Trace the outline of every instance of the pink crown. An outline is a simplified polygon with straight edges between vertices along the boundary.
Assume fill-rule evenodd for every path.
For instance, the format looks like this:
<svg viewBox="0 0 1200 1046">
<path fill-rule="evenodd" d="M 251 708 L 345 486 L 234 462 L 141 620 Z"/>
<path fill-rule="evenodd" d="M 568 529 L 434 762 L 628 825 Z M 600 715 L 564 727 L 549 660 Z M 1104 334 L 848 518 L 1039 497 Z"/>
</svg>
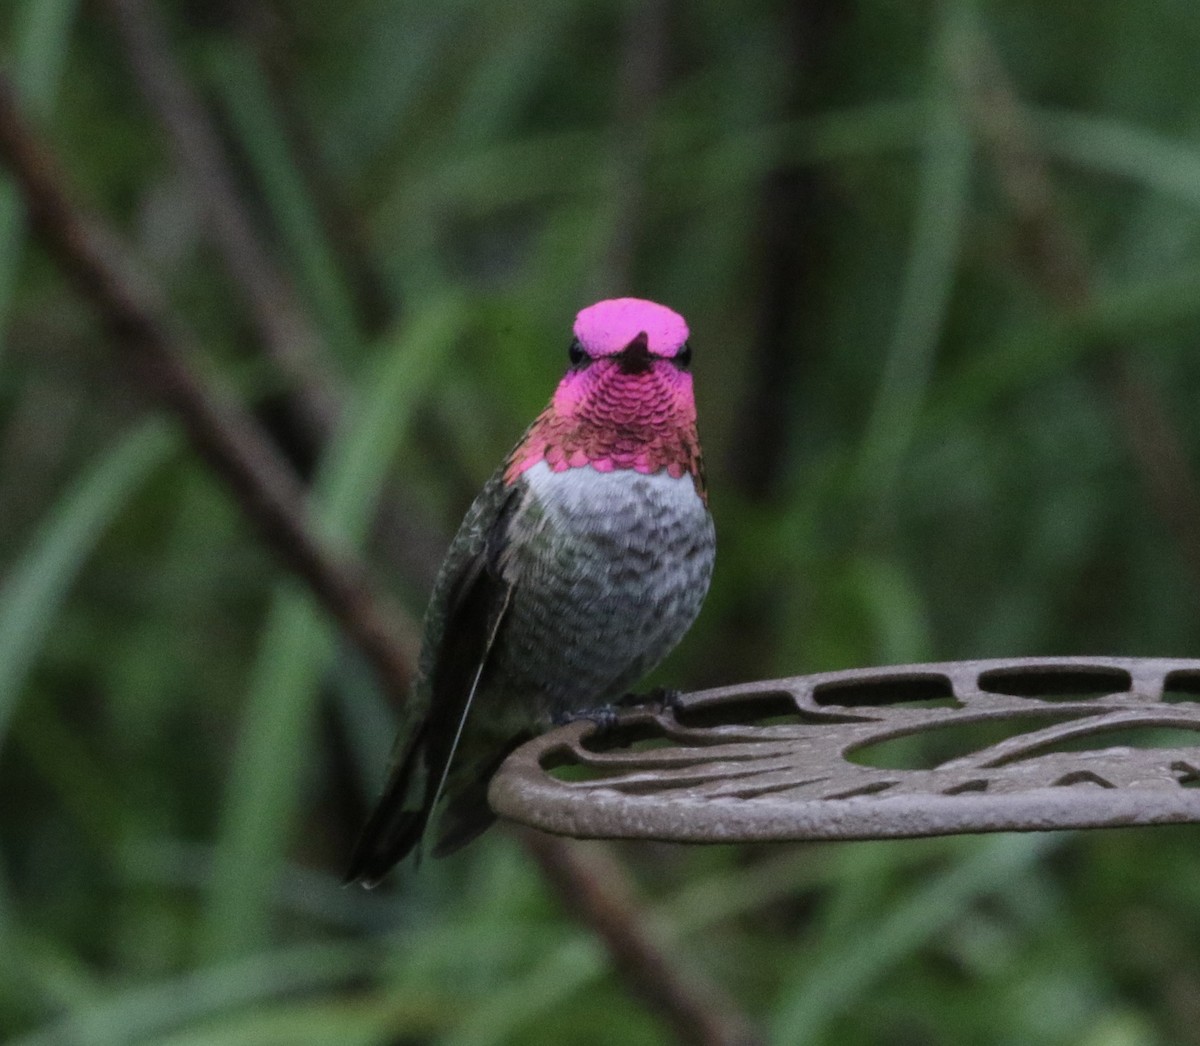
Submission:
<svg viewBox="0 0 1200 1046">
<path fill-rule="evenodd" d="M 670 308 L 651 301 L 635 298 L 617 298 L 598 302 L 580 311 L 575 320 L 574 333 L 590 356 L 598 357 L 619 353 L 640 333 L 645 332 L 648 339 L 648 349 L 655 356 L 672 357 L 688 338 L 689 330 L 684 318 Z"/>
</svg>

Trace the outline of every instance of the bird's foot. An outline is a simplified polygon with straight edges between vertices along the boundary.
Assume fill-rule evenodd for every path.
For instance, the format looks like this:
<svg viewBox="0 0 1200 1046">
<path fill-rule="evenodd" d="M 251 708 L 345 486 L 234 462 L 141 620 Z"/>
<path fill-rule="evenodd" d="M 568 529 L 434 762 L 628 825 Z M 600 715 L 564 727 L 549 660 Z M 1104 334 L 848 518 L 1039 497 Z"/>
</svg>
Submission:
<svg viewBox="0 0 1200 1046">
<path fill-rule="evenodd" d="M 646 693 L 626 693 L 612 703 L 586 709 L 562 711 L 552 717 L 552 724 L 556 727 L 583 720 L 593 723 L 602 731 L 611 729 L 617 725 L 622 710 L 636 709 L 658 714 L 669 712 L 673 713 L 680 707 L 681 691 L 662 687 L 657 687 Z"/>
<path fill-rule="evenodd" d="M 646 693 L 640 693 L 630 692 L 623 695 L 614 703 L 617 708 L 639 708 L 659 714 L 667 712 L 675 713 L 680 707 L 682 692 L 672 688 L 656 687 Z"/>
<path fill-rule="evenodd" d="M 592 708 L 558 712 L 552 718 L 552 724 L 557 727 L 584 720 L 591 722 L 601 731 L 612 729 L 616 724 L 619 718 L 618 706 L 614 704 L 606 704 Z"/>
</svg>

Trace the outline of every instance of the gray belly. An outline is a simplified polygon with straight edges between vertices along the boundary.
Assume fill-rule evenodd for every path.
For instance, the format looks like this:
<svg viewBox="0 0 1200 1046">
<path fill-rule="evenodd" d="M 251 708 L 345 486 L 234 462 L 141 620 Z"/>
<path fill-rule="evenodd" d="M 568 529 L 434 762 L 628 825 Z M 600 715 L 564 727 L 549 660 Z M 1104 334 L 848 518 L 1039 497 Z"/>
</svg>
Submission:
<svg viewBox="0 0 1200 1046">
<path fill-rule="evenodd" d="M 498 713 L 511 712 L 513 718 L 543 720 L 562 712 L 599 706 L 623 694 L 665 657 L 692 624 L 708 590 L 716 545 L 711 517 L 688 476 L 676 479 L 663 472 L 648 476 L 627 471 L 602 473 L 584 467 L 555 473 L 542 463 L 523 474 L 529 491 L 513 521 L 505 574 L 515 582 L 514 593 L 481 697 Z"/>
</svg>

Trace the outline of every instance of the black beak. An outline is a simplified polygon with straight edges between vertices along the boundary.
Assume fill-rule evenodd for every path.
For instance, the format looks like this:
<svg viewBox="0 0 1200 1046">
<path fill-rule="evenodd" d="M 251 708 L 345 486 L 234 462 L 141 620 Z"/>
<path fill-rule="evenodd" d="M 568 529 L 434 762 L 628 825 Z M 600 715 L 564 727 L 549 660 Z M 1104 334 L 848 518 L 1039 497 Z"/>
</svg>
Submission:
<svg viewBox="0 0 1200 1046">
<path fill-rule="evenodd" d="M 630 374 L 638 374 L 651 370 L 653 358 L 648 349 L 648 336 L 646 332 L 640 332 L 620 353 L 616 354 L 616 359 L 623 373 Z"/>
</svg>

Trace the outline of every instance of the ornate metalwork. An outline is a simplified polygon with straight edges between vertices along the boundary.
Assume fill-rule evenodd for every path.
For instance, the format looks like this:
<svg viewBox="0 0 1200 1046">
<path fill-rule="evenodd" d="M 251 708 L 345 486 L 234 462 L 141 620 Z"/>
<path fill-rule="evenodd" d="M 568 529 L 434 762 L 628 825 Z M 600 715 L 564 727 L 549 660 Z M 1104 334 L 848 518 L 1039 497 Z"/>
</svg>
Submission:
<svg viewBox="0 0 1200 1046">
<path fill-rule="evenodd" d="M 491 782 L 489 801 L 500 815 L 551 832 L 582 837 L 646 838 L 698 842 L 893 838 L 976 832 L 1144 825 L 1200 820 L 1200 660 L 1071 657 L 934 663 L 817 674 L 684 694 L 674 709 L 632 708 L 606 730 L 584 720 L 558 728 L 522 746 L 509 757 Z"/>
</svg>

